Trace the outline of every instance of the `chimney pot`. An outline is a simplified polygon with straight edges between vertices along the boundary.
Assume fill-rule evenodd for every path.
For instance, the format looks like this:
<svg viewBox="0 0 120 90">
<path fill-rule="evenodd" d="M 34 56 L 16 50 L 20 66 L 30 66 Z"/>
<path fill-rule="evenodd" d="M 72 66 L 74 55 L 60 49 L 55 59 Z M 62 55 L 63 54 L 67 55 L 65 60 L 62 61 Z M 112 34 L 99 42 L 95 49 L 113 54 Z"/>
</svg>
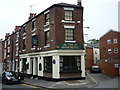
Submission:
<svg viewBox="0 0 120 90">
<path fill-rule="evenodd" d="M 20 30 L 22 28 L 19 26 L 15 26 L 15 32 Z"/>
<path fill-rule="evenodd" d="M 81 6 L 81 0 L 77 0 L 77 5 Z"/>
<path fill-rule="evenodd" d="M 36 13 L 30 13 L 29 20 L 36 16 Z"/>
</svg>

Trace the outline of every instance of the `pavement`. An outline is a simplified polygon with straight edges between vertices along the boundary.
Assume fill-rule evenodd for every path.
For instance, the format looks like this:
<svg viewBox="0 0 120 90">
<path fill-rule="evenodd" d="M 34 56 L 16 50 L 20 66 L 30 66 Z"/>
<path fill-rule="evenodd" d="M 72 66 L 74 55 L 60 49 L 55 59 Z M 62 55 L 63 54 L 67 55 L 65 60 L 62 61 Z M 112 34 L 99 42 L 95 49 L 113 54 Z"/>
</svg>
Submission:
<svg viewBox="0 0 120 90">
<path fill-rule="evenodd" d="M 22 82 L 22 83 L 35 86 L 38 87 L 42 87 L 48 89 L 58 89 L 56 90 L 61 89 L 74 89 L 85 88 L 89 88 L 85 85 L 88 85 L 92 87 L 95 83 L 96 84 L 96 82 L 95 82 L 87 75 L 86 74 L 86 79 L 82 80 L 74 80 L 60 81 L 57 82 L 53 81 L 48 81 L 44 80 L 40 79 L 42 80 L 35 79 L 25 78 Z"/>
<path fill-rule="evenodd" d="M 102 82 L 99 82 L 93 77 L 88 73 L 87 72 L 86 79 L 82 80 L 72 80 L 62 81 L 54 82 L 56 81 L 51 81 L 41 80 L 43 79 L 39 80 L 36 78 L 37 79 L 25 78 L 22 82 L 22 83 L 38 87 L 40 87 L 48 89 L 58 89 L 56 90 L 61 89 L 77 89 L 79 90 L 81 88 L 118 88 L 119 84 L 118 86 L 119 83 L 118 82 L 119 77 L 113 78 L 110 79 Z"/>
<path fill-rule="evenodd" d="M 41 80 L 43 79 L 39 80 L 36 78 L 37 79 L 25 78 L 22 82 L 22 83 L 35 86 L 38 87 L 40 87 L 48 89 L 58 89 L 56 90 L 61 89 L 74 89 L 85 88 L 89 88 L 94 86 L 95 84 L 96 86 L 96 83 L 94 79 L 90 77 L 91 76 L 87 74 L 86 77 L 86 79 L 82 80 L 72 80 L 62 81 L 54 82 L 56 81 L 51 81 Z"/>
</svg>

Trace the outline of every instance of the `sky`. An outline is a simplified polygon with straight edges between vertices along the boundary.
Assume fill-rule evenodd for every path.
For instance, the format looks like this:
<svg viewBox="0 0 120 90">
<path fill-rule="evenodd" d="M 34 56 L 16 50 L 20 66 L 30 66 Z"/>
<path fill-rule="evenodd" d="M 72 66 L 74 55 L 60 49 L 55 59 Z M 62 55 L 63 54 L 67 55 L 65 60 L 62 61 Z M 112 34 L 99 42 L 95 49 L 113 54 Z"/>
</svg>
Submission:
<svg viewBox="0 0 120 90">
<path fill-rule="evenodd" d="M 84 8 L 84 12 L 83 16 L 84 20 L 84 28 L 83 27 L 84 32 L 84 36 L 85 40 L 94 39 L 99 39 L 100 37 L 111 29 L 118 31 L 118 1 L 120 1 L 120 0 L 80 0 L 82 1 L 82 5 Z M 13 30 L 14 32 L 15 26 L 23 25 L 27 20 L 28 22 L 28 19 L 30 12 L 38 14 L 47 8 L 54 4 L 63 2 L 64 3 L 77 4 L 77 0 L 2 0 L 0 4 L 0 39 L 5 37 L 5 33 L 12 33 Z M 89 29 L 85 27 L 90 27 Z M 32 5 L 32 9 L 31 7 Z"/>
</svg>

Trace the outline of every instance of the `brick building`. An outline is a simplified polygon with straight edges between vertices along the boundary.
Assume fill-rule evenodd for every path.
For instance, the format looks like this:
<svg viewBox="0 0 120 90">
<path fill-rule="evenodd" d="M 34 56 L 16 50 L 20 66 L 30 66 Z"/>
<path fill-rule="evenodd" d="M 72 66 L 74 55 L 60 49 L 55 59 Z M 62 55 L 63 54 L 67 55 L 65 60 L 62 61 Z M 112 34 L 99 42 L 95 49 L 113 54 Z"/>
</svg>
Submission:
<svg viewBox="0 0 120 90">
<path fill-rule="evenodd" d="M 119 52 L 120 54 L 120 32 L 112 30 L 109 31 L 100 38 L 100 56 L 101 60 L 97 63 L 100 65 L 103 72 L 104 73 L 111 76 L 118 76 L 119 74 L 120 55 Z"/>
<path fill-rule="evenodd" d="M 86 69 L 89 69 L 93 64 L 94 66 L 99 59 L 100 61 L 100 55 L 99 44 L 89 44 L 91 43 L 87 44 L 85 47 L 86 55 L 85 61 Z"/>
<path fill-rule="evenodd" d="M 2 61 L 2 39 L 0 39 L 0 64 Z"/>
<path fill-rule="evenodd" d="M 13 34 L 7 36 L 5 40 L 3 42 L 3 48 L 4 48 L 3 52 L 5 57 L 4 58 L 5 70 L 10 70 L 17 71 L 21 72 L 22 71 L 28 75 L 28 76 L 37 77 L 45 77 L 54 79 L 75 78 L 85 78 L 85 63 L 84 58 L 85 52 L 84 48 L 83 29 L 83 8 L 81 4 L 80 0 L 78 0 L 78 5 L 69 4 L 65 3 L 61 3 L 55 4 L 51 6 L 39 14 L 38 15 L 31 13 L 28 21 L 23 24 L 24 25 L 18 26 L 17 26 Z M 9 69 L 8 67 L 8 62 L 10 65 Z M 11 44 L 9 44 L 9 39 Z M 8 52 L 9 50 L 10 48 L 10 52 Z"/>
</svg>

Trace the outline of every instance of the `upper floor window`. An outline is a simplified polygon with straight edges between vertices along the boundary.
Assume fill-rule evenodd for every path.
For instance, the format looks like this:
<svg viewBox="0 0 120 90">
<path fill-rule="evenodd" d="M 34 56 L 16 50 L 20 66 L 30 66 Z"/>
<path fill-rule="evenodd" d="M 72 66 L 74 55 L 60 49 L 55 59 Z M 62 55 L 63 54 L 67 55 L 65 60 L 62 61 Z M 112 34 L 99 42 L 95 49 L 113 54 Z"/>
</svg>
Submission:
<svg viewBox="0 0 120 90">
<path fill-rule="evenodd" d="M 16 35 L 16 43 L 18 41 L 19 37 L 19 32 L 17 32 Z"/>
<path fill-rule="evenodd" d="M 23 29 L 23 34 L 26 33 L 26 26 L 24 24 Z"/>
<path fill-rule="evenodd" d="M 50 23 L 50 16 L 49 12 L 45 14 L 45 25 Z"/>
<path fill-rule="evenodd" d="M 23 39 L 23 50 L 26 49 L 26 39 Z"/>
<path fill-rule="evenodd" d="M 32 22 L 32 29 L 33 31 L 36 30 L 36 23 L 34 19 Z"/>
<path fill-rule="evenodd" d="M 109 54 L 112 53 L 112 49 L 108 49 L 108 52 Z"/>
<path fill-rule="evenodd" d="M 114 53 L 118 53 L 118 48 L 114 48 Z"/>
<path fill-rule="evenodd" d="M 17 44 L 16 47 L 16 57 L 18 54 L 19 48 Z"/>
<path fill-rule="evenodd" d="M 5 40 L 4 47 L 5 49 L 6 47 L 6 42 Z"/>
<path fill-rule="evenodd" d="M 107 40 L 107 43 L 110 44 L 111 42 L 111 40 Z"/>
<path fill-rule="evenodd" d="M 6 57 L 6 49 L 4 49 L 4 60 Z"/>
<path fill-rule="evenodd" d="M 10 47 L 8 47 L 8 53 L 10 53 Z"/>
<path fill-rule="evenodd" d="M 113 43 L 117 43 L 117 38 L 114 38 L 113 41 Z"/>
<path fill-rule="evenodd" d="M 45 32 L 45 46 L 49 46 L 50 44 L 50 34 L 49 30 Z"/>
<path fill-rule="evenodd" d="M 7 39 L 8 42 L 8 45 L 10 45 L 10 37 L 8 37 L 8 41 Z"/>
<path fill-rule="evenodd" d="M 66 28 L 65 31 L 65 40 L 68 41 L 73 41 L 74 39 L 74 30 L 69 28 L 70 29 Z"/>
<path fill-rule="evenodd" d="M 73 11 L 69 10 L 66 10 L 65 13 L 65 20 L 72 21 L 73 19 Z"/>
</svg>

